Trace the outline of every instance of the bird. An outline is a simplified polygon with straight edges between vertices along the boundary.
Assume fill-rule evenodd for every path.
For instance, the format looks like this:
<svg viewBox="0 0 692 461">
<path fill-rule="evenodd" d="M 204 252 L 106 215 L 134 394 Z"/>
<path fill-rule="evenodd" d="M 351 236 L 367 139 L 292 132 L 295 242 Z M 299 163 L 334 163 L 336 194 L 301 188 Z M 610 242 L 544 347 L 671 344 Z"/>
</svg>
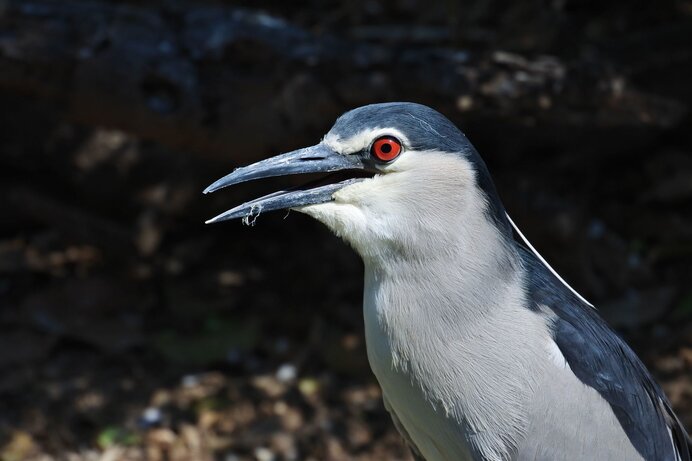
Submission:
<svg viewBox="0 0 692 461">
<path fill-rule="evenodd" d="M 692 441 L 663 391 L 636 354 L 603 319 L 594 306 L 567 284 L 534 248 L 509 217 L 485 163 L 462 131 L 438 111 L 418 103 L 392 102 L 362 106 L 342 114 L 318 144 L 286 153 L 237 169 L 210 185 L 205 193 L 254 179 L 318 172 L 325 177 L 302 186 L 289 188 L 243 203 L 207 221 L 211 223 L 241 218 L 247 223 L 266 211 L 294 209 L 323 223 L 360 255 L 364 266 L 363 316 L 367 355 L 372 370 L 382 390 L 384 405 L 417 461 L 488 460 L 691 460 Z"/>
</svg>

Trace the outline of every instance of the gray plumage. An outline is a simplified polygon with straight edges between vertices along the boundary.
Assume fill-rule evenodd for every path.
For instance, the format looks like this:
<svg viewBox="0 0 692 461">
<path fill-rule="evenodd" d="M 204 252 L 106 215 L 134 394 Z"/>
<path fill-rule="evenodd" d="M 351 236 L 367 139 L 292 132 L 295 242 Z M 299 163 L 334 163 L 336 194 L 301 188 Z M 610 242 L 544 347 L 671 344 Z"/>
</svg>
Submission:
<svg viewBox="0 0 692 461">
<path fill-rule="evenodd" d="M 218 221 L 289 207 L 317 218 L 354 247 L 365 265 L 364 304 L 365 331 L 369 362 L 383 390 L 385 405 L 398 429 L 418 458 L 429 460 L 598 460 L 602 459 L 691 460 L 690 439 L 663 392 L 631 349 L 610 329 L 591 305 L 564 283 L 527 243 L 515 240 L 513 228 L 482 159 L 461 132 L 441 114 L 425 106 L 408 103 L 390 103 L 362 107 L 342 115 L 320 144 L 240 169 L 213 184 L 207 191 L 255 178 L 300 172 L 358 171 L 371 173 L 366 179 L 359 174 L 343 182 L 277 193 L 243 204 L 210 221 Z M 379 141 L 390 146 L 379 155 L 375 150 Z"/>
<path fill-rule="evenodd" d="M 632 444 L 644 459 L 690 459 L 690 441 L 687 433 L 673 411 L 664 393 L 633 351 L 603 320 L 594 309 L 567 293 L 549 272 L 536 259 L 532 252 L 522 251 L 522 256 L 530 279 L 526 286 L 535 310 L 547 305 L 555 315 L 552 325 L 553 337 L 574 374 L 586 385 L 595 389 L 608 403 Z"/>
</svg>

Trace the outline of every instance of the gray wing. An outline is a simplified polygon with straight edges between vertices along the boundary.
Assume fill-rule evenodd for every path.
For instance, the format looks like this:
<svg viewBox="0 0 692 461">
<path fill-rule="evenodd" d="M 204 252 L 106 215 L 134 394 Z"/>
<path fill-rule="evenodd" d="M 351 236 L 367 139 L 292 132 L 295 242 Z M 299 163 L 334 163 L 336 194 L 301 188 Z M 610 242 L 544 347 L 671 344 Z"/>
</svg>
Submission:
<svg viewBox="0 0 692 461">
<path fill-rule="evenodd" d="M 594 308 L 582 301 L 573 291 L 566 289 L 562 282 L 529 250 L 519 247 L 523 262 L 531 279 L 526 285 L 535 310 L 547 305 L 555 315 L 553 329 L 554 339 L 575 375 L 585 384 L 595 389 L 609 404 L 632 444 L 645 460 L 675 460 L 690 461 L 692 457 L 692 443 L 685 429 L 673 411 L 664 393 L 634 352 L 606 323 Z"/>
</svg>

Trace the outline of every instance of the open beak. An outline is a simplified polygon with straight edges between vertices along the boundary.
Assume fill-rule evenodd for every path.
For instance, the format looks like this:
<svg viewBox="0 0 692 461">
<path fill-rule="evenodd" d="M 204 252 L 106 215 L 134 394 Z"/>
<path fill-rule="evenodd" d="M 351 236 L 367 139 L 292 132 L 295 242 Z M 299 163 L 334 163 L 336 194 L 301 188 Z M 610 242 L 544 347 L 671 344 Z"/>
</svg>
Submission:
<svg viewBox="0 0 692 461">
<path fill-rule="evenodd" d="M 365 179 L 368 169 L 359 155 L 342 155 L 321 144 L 317 145 L 276 156 L 236 170 L 216 181 L 204 190 L 205 194 L 236 184 L 256 179 L 296 174 L 345 172 L 349 177 L 343 180 L 326 184 L 323 180 L 300 187 L 279 191 L 245 203 L 229 210 L 207 221 L 208 224 L 231 219 L 257 217 L 261 212 L 295 208 L 332 201 L 334 193 L 345 186 Z"/>
</svg>

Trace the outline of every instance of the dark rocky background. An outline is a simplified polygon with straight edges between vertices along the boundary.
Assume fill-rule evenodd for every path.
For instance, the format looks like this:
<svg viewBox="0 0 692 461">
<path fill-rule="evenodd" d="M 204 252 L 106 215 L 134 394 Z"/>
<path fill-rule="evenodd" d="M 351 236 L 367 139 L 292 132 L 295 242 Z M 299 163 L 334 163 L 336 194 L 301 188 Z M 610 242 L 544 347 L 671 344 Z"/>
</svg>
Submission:
<svg viewBox="0 0 692 461">
<path fill-rule="evenodd" d="M 287 183 L 266 181 L 202 197 L 204 186 L 241 164 L 317 141 L 342 111 L 371 101 L 412 100 L 438 108 L 464 129 L 488 163 L 510 213 L 539 250 L 628 339 L 662 384 L 688 429 L 692 422 L 692 4 L 689 0 L 600 2 L 587 0 L 463 1 L 378 0 L 284 2 L 276 0 L 183 2 L 0 0 L 0 458 L 4 460 L 369 460 L 410 458 L 390 423 L 365 357 L 360 303 L 362 268 L 356 255 L 318 224 L 296 213 L 262 215 L 253 228 L 234 222 L 205 227 L 202 221 L 246 199 Z"/>
</svg>

